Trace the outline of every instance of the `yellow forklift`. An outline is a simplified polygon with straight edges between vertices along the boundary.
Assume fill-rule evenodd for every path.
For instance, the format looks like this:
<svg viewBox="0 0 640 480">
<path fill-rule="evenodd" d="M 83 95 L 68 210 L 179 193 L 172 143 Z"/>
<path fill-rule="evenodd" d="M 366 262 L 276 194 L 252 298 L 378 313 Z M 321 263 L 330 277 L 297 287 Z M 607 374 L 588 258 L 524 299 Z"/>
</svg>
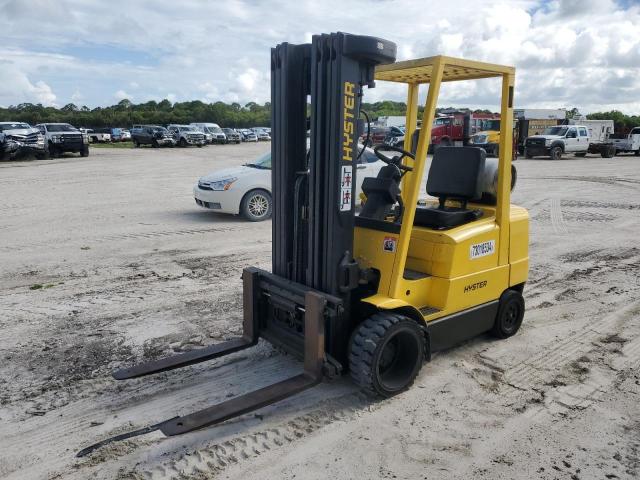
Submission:
<svg viewBox="0 0 640 480">
<path fill-rule="evenodd" d="M 217 424 L 276 402 L 320 383 L 322 379 L 348 372 L 356 384 L 373 394 L 390 397 L 408 388 L 431 354 L 488 331 L 501 339 L 517 333 L 524 315 L 523 287 L 528 273 L 528 211 L 510 204 L 514 68 L 441 56 L 394 63 L 397 49 L 394 43 L 373 37 L 338 33 L 313 36 L 311 44 L 280 44 L 271 51 L 273 235 L 272 272 L 251 267 L 243 271 L 243 336 L 223 343 L 118 370 L 113 377 L 122 380 L 180 368 L 252 347 L 262 338 L 304 361 L 300 374 L 205 409 L 101 441 L 77 453 L 80 457 L 107 443 L 159 430 L 166 435 L 176 435 Z M 494 77 L 502 80 L 499 162 L 487 162 L 484 149 L 473 147 L 444 147 L 434 150 L 425 190 L 433 201 L 418 205 L 433 121 L 441 83 Z M 362 187 L 367 199 L 358 215 L 353 195 L 361 156 L 357 141 L 365 126 L 359 121 L 361 98 L 379 80 L 407 85 L 406 135 L 404 147 L 377 146 L 374 153 L 386 164 L 375 178 L 365 178 Z M 411 154 L 411 139 L 417 125 L 419 88 L 429 86 L 416 152 Z"/>
</svg>

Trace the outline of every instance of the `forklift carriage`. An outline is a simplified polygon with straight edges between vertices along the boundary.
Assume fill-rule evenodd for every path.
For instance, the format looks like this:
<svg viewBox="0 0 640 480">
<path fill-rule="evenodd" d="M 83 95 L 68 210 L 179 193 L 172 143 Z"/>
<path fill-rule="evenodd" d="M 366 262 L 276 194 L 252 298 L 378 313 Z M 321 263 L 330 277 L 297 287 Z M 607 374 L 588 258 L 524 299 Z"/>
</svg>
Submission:
<svg viewBox="0 0 640 480">
<path fill-rule="evenodd" d="M 273 236 L 272 241 L 272 273 L 252 267 L 243 271 L 243 336 L 228 342 L 115 371 L 113 377 L 122 380 L 184 367 L 246 349 L 264 339 L 303 360 L 303 370 L 299 375 L 188 415 L 105 440 L 78 452 L 80 457 L 107 443 L 158 430 L 167 435 L 176 435 L 213 425 L 268 405 L 316 385 L 323 379 L 349 371 L 355 383 L 373 394 L 389 397 L 408 388 L 431 353 L 488 331 L 503 339 L 518 332 L 524 313 L 522 290 L 528 274 L 528 211 L 510 204 L 511 175 L 514 68 L 441 56 L 395 63 L 396 44 L 378 38 L 337 33 L 313 36 L 311 45 L 280 44 L 271 51 Z M 427 194 L 438 199 L 419 206 L 419 196 L 441 82 L 501 77 L 502 81 L 500 155 L 497 167 L 488 163 L 483 150 L 476 147 L 442 147 L 435 149 L 427 182 Z M 373 88 L 376 80 L 407 84 L 406 136 L 403 148 L 379 145 L 374 153 L 387 164 L 375 178 L 365 178 L 362 188 L 367 200 L 358 216 L 353 195 L 358 169 L 358 142 L 362 124 L 358 121 L 364 87 Z M 429 85 L 415 156 L 410 141 L 417 127 L 418 93 L 421 84 Z M 307 131 L 311 142 L 307 150 Z"/>
</svg>

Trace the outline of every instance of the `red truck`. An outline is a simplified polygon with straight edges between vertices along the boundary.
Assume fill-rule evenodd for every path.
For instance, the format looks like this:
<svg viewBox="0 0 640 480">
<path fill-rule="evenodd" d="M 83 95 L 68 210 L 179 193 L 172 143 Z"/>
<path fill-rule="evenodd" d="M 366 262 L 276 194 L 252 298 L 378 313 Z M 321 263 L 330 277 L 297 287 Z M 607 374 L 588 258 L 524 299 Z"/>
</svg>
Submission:
<svg viewBox="0 0 640 480">
<path fill-rule="evenodd" d="M 477 132 L 482 130 L 482 121 L 489 119 L 499 119 L 501 115 L 492 113 L 472 113 L 460 112 L 438 117 L 434 121 L 431 133 L 431 145 L 456 146 L 466 145 L 470 137 Z"/>
</svg>

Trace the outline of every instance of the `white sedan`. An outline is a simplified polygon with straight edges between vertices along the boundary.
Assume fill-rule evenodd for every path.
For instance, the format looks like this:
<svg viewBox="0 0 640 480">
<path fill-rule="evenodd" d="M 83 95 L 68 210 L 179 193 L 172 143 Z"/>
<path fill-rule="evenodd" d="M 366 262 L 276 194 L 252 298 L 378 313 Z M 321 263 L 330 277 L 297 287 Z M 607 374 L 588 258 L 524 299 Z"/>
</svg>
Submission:
<svg viewBox="0 0 640 480">
<path fill-rule="evenodd" d="M 271 151 L 252 162 L 236 167 L 216 171 L 200 178 L 193 190 L 196 203 L 201 207 L 224 213 L 240 215 L 251 221 L 261 221 L 270 218 L 272 211 L 271 182 Z M 358 161 L 357 170 L 356 199 L 361 198 L 362 188 L 362 183 L 365 177 L 375 177 L 381 168 L 387 164 L 377 158 L 372 149 L 366 148 Z"/>
</svg>

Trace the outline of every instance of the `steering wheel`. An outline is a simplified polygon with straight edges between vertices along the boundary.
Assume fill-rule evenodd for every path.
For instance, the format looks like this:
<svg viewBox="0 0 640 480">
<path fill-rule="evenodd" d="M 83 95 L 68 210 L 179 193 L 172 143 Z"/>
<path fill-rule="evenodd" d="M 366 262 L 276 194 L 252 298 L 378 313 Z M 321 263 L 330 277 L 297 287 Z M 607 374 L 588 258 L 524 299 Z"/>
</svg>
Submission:
<svg viewBox="0 0 640 480">
<path fill-rule="evenodd" d="M 382 161 L 389 165 L 395 165 L 400 169 L 406 172 L 413 171 L 413 167 L 402 164 L 402 160 L 405 156 L 415 160 L 415 156 L 409 152 L 404 150 L 399 147 L 388 145 L 379 145 L 374 148 L 374 152 L 377 157 Z M 389 157 L 380 152 L 385 151 L 391 151 L 396 152 L 402 154 L 399 156 Z"/>
</svg>

